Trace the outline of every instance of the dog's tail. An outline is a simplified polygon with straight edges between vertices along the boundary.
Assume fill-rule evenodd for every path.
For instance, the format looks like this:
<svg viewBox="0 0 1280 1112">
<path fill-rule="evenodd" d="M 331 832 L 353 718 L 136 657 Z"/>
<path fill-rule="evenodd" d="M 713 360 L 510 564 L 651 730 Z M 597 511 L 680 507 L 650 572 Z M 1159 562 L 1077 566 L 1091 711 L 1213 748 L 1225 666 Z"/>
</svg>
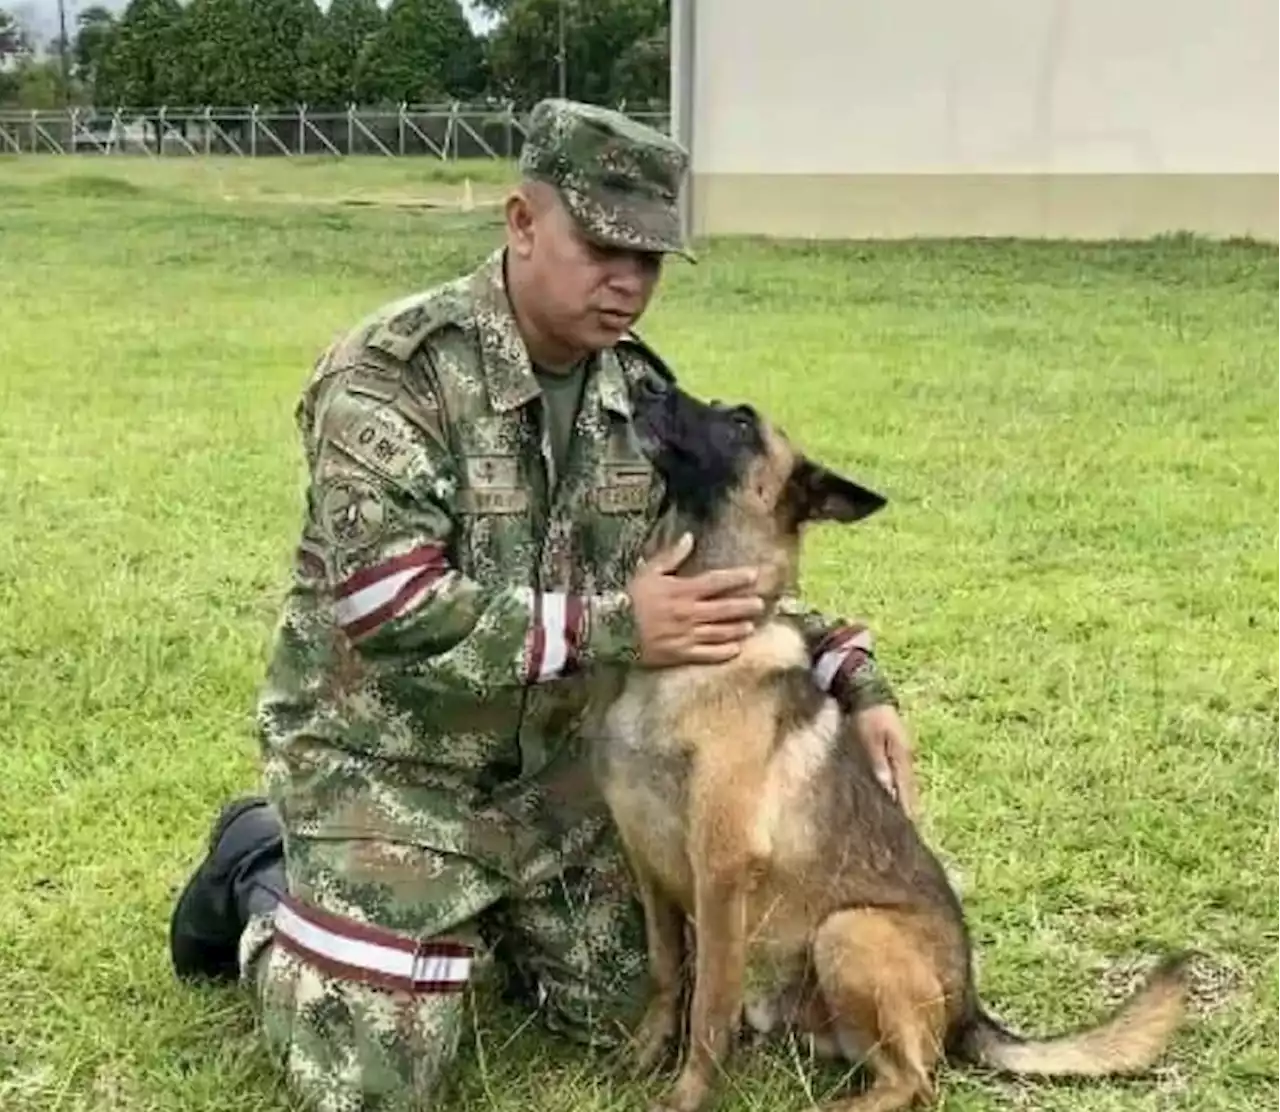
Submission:
<svg viewBox="0 0 1280 1112">
<path fill-rule="evenodd" d="M 1193 954 L 1181 953 L 1164 958 L 1141 986 L 1109 1017 L 1095 1026 L 1069 1034 L 1041 1039 L 1024 1038 L 1004 1028 L 980 1009 L 957 1043 L 957 1057 L 977 1065 L 1009 1073 L 1048 1076 L 1100 1076 L 1143 1072 L 1159 1057 L 1186 1010 L 1187 972 Z"/>
</svg>

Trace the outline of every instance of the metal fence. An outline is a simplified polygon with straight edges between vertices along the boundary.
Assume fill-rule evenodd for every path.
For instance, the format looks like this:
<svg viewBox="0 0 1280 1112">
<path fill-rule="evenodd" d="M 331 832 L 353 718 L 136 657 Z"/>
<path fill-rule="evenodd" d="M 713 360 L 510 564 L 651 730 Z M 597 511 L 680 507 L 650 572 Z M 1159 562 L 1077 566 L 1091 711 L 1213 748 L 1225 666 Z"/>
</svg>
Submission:
<svg viewBox="0 0 1280 1112">
<path fill-rule="evenodd" d="M 336 156 L 431 157 L 443 160 L 471 158 L 509 159 L 518 156 L 527 129 L 527 113 L 508 106 L 452 104 L 384 108 L 350 107 L 343 111 L 319 111 L 302 106 L 287 110 L 252 107 L 124 109 L 74 107 L 63 110 L 0 110 L 0 154 L 191 156 L 226 155 L 246 157 Z M 668 112 L 632 111 L 628 114 L 661 130 L 669 130 Z"/>
</svg>

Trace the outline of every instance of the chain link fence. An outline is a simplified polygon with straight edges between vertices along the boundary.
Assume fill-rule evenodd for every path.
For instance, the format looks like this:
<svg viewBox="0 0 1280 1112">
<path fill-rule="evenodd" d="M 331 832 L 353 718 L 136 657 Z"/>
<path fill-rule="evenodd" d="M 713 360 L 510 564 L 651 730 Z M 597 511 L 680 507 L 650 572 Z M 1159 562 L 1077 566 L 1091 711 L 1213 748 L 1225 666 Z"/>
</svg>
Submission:
<svg viewBox="0 0 1280 1112">
<path fill-rule="evenodd" d="M 449 104 L 437 105 L 404 105 L 388 108 L 349 106 L 346 110 L 262 109 L 255 107 L 161 107 L 153 109 L 74 107 L 63 110 L 0 110 L 0 154 L 20 154 L 274 157 L 321 155 L 334 156 L 431 157 L 443 160 L 484 158 L 511 159 L 518 156 L 526 132 L 527 113 L 510 106 Z M 632 118 L 669 132 L 669 112 L 630 110 Z"/>
</svg>

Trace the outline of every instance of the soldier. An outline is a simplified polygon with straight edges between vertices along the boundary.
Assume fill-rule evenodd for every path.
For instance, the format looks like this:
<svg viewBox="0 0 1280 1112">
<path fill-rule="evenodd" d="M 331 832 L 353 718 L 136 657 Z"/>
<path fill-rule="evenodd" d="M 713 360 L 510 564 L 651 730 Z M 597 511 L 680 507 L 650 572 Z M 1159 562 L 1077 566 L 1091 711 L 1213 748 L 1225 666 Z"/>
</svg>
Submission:
<svg viewBox="0 0 1280 1112">
<path fill-rule="evenodd" d="M 176 901 L 169 932 L 176 974 L 251 984 L 267 1042 L 306 1105 L 317 1110 L 432 1108 L 461 1036 L 464 990 L 494 964 L 524 988 L 550 1028 L 598 1047 L 615 1044 L 637 1015 L 647 980 L 642 917 L 603 805 L 592 791 L 575 730 L 594 663 L 640 661 L 652 666 L 728 659 L 761 609 L 752 568 L 676 577 L 687 538 L 639 564 L 662 504 L 662 483 L 638 449 L 629 421 L 631 392 L 671 373 L 631 330 L 652 297 L 666 253 L 686 254 L 676 205 L 688 158 L 675 142 L 612 111 L 556 99 L 536 106 L 521 157 L 522 180 L 506 202 L 505 243 L 473 273 L 382 309 L 335 343 L 319 359 L 295 413 L 310 478 L 296 558 L 258 711 L 265 794 L 228 803 L 214 824 L 207 854 Z M 863 627 L 829 621 L 789 600 L 812 645 L 815 679 L 836 694 L 908 809 L 914 801 L 907 739 Z"/>
</svg>

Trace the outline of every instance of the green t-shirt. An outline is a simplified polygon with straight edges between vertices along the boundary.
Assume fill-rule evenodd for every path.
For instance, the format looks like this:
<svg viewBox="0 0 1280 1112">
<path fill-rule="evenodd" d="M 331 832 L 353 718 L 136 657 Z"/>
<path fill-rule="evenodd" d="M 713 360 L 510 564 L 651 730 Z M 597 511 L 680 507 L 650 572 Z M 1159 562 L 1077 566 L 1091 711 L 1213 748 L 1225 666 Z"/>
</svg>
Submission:
<svg viewBox="0 0 1280 1112">
<path fill-rule="evenodd" d="M 542 391 L 547 425 L 555 466 L 556 481 L 564 472 L 573 428 L 580 405 L 586 375 L 587 361 L 583 360 L 566 372 L 554 373 L 535 366 L 534 372 Z"/>
</svg>

